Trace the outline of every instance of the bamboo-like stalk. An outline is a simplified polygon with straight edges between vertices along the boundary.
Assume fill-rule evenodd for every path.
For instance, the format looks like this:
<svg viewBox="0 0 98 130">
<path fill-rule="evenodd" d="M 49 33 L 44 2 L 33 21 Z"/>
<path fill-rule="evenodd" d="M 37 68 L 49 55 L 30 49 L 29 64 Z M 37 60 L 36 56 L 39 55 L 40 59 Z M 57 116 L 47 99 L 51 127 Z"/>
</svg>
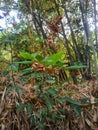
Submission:
<svg viewBox="0 0 98 130">
<path fill-rule="evenodd" d="M 88 0 L 87 1 L 85 1 L 85 5 L 84 5 L 84 1 L 81 0 L 79 0 L 80 11 L 81 11 L 82 21 L 83 22 L 83 28 L 84 28 L 85 47 L 86 47 L 86 59 L 85 60 L 86 60 L 86 64 L 88 68 L 87 69 L 86 77 L 89 78 L 91 74 L 91 63 L 90 62 L 91 59 L 90 59 L 90 55 L 88 50 L 88 42 L 90 37 L 89 35 L 89 24 L 88 24 L 88 20 L 87 20 L 87 7 L 88 7 Z M 84 7 L 85 6 L 85 7 Z"/>
<path fill-rule="evenodd" d="M 97 84 L 98 82 L 98 71 L 97 58 L 96 51 L 97 48 L 98 50 L 98 44 L 97 31 L 97 25 L 96 12 L 97 14 L 96 5 L 96 0 L 94 0 L 94 6 L 93 4 L 94 8 L 94 19 L 95 23 L 94 21 L 95 29 L 95 39 L 96 45 L 96 49 L 95 49 L 93 44 L 93 46 L 92 46 L 94 49 L 93 48 L 94 60 L 95 68 L 96 76 Z"/>
</svg>

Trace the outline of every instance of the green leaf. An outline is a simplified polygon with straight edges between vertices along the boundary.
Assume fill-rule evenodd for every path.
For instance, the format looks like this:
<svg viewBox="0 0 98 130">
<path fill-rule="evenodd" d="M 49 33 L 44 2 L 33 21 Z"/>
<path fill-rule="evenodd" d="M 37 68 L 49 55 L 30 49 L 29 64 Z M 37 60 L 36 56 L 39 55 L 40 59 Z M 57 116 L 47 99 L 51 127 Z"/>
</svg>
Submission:
<svg viewBox="0 0 98 130">
<path fill-rule="evenodd" d="M 39 117 L 41 121 L 45 121 L 47 116 L 47 108 L 42 108 L 39 113 Z"/>
<path fill-rule="evenodd" d="M 34 41 L 37 43 L 41 43 L 46 41 L 47 40 L 40 38 L 39 40 L 38 38 Z"/>
<path fill-rule="evenodd" d="M 14 90 L 19 94 L 22 94 L 23 92 L 22 88 L 14 86 L 10 86 L 7 90 L 7 93 L 9 93 Z"/>
<path fill-rule="evenodd" d="M 46 74 L 38 72 L 33 72 L 35 73 L 31 74 L 31 77 L 34 78 L 34 77 L 38 78 L 38 77 L 42 78 L 46 76 Z"/>
<path fill-rule="evenodd" d="M 4 42 L 2 43 L 9 44 L 13 43 L 13 40 L 9 40 L 6 39 L 2 41 Z"/>
<path fill-rule="evenodd" d="M 44 123 L 40 121 L 38 125 L 38 126 L 40 129 L 41 130 L 45 130 L 44 127 Z"/>
<path fill-rule="evenodd" d="M 56 90 L 52 88 L 50 88 L 46 91 L 52 96 L 56 96 L 57 94 Z"/>
<path fill-rule="evenodd" d="M 26 106 L 26 110 L 28 114 L 32 114 L 32 105 L 31 104 L 27 104 Z"/>
<path fill-rule="evenodd" d="M 38 55 L 37 54 L 36 58 L 40 63 L 44 58 L 42 56 Z"/>
<path fill-rule="evenodd" d="M 22 88 L 18 87 L 15 88 L 15 89 L 18 94 L 22 94 L 23 92 Z"/>
<path fill-rule="evenodd" d="M 56 97 L 56 101 L 61 104 L 63 104 L 65 99 L 63 98 L 65 97 L 61 97 L 61 96 L 57 98 Z"/>
<path fill-rule="evenodd" d="M 65 97 L 66 101 L 67 101 L 75 105 L 79 105 L 81 104 L 76 101 L 68 97 Z"/>
<path fill-rule="evenodd" d="M 4 77 L 9 74 L 9 71 L 5 70 L 4 69 L 3 74 Z"/>
<path fill-rule="evenodd" d="M 36 119 L 33 117 L 31 117 L 31 125 L 34 126 L 36 122 Z"/>
<path fill-rule="evenodd" d="M 15 86 L 11 86 L 7 88 L 7 93 L 9 93 L 17 88 Z"/>
<path fill-rule="evenodd" d="M 51 83 L 52 84 L 56 82 L 56 80 L 49 79 L 45 81 L 48 83 Z"/>
<path fill-rule="evenodd" d="M 96 97 L 95 102 L 98 103 L 98 98 L 97 99 Z"/>
<path fill-rule="evenodd" d="M 59 119 L 63 119 L 65 116 L 61 114 L 57 114 L 56 117 Z"/>
<path fill-rule="evenodd" d="M 76 106 L 75 105 L 74 110 L 77 114 L 79 116 L 81 116 L 81 111 L 82 111 L 80 106 Z"/>
<path fill-rule="evenodd" d="M 56 64 L 54 63 L 56 62 L 50 59 L 46 58 L 45 57 L 44 62 L 46 66 L 52 65 Z"/>
<path fill-rule="evenodd" d="M 50 117 L 52 122 L 55 123 L 56 123 L 57 117 L 56 118 L 57 113 L 52 113 L 51 117 Z"/>
<path fill-rule="evenodd" d="M 58 63 L 56 63 L 58 67 L 63 67 L 64 63 L 64 60 L 60 59 L 60 60 L 56 62 Z"/>
<path fill-rule="evenodd" d="M 39 54 L 37 53 L 32 53 L 31 55 L 34 60 Z"/>
<path fill-rule="evenodd" d="M 24 60 L 26 61 L 21 61 L 15 63 L 22 64 L 32 64 L 32 61 L 28 61 Z"/>
<path fill-rule="evenodd" d="M 58 52 L 58 53 L 51 55 L 53 56 L 47 57 L 50 59 L 55 61 L 56 62 L 60 59 L 61 59 L 64 54 L 64 52 Z"/>
<path fill-rule="evenodd" d="M 18 70 L 18 66 L 15 64 L 11 64 L 10 66 L 12 70 L 17 72 Z"/>
<path fill-rule="evenodd" d="M 88 103 L 89 99 L 88 101 L 88 98 L 84 98 L 80 100 L 80 103 L 83 104 Z"/>
<path fill-rule="evenodd" d="M 21 112 L 26 106 L 27 105 L 22 103 L 16 106 L 16 110 L 17 112 Z"/>
<path fill-rule="evenodd" d="M 43 95 L 45 100 L 45 102 L 49 111 L 51 111 L 52 108 L 54 104 L 53 99 L 49 97 L 49 95 L 47 93 Z"/>
<path fill-rule="evenodd" d="M 27 68 L 23 70 L 22 73 L 23 74 L 27 74 L 31 72 L 31 68 Z"/>
<path fill-rule="evenodd" d="M 27 52 L 20 52 L 20 56 L 24 58 L 25 59 L 29 59 L 30 60 L 31 59 L 32 61 L 32 55 Z"/>
<path fill-rule="evenodd" d="M 64 54 L 64 52 L 59 52 L 55 54 L 53 54 L 53 55 L 48 57 L 43 60 L 43 62 L 46 63 L 44 64 L 48 66 L 49 65 L 55 65 L 56 63 L 57 62 L 61 59 Z"/>
<path fill-rule="evenodd" d="M 71 70 L 80 69 L 87 68 L 87 66 L 83 65 L 78 66 L 80 65 L 72 65 L 74 66 L 69 66 L 64 69 L 67 70 Z"/>
</svg>

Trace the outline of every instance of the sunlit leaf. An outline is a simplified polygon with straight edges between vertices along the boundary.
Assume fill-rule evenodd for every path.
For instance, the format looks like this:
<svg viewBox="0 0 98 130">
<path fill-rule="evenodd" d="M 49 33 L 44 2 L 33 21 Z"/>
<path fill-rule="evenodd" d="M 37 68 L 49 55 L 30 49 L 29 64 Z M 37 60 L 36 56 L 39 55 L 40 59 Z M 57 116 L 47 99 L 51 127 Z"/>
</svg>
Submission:
<svg viewBox="0 0 98 130">
<path fill-rule="evenodd" d="M 55 54 L 53 54 L 53 55 L 48 57 L 43 60 L 46 66 L 47 64 L 47 66 L 50 65 L 55 65 L 56 63 L 57 62 L 61 59 L 64 54 L 64 52 L 59 52 Z"/>
<path fill-rule="evenodd" d="M 27 52 L 20 52 L 20 56 L 24 58 L 25 59 L 31 59 L 32 60 L 33 59 L 31 54 L 30 54 Z"/>
<path fill-rule="evenodd" d="M 36 58 L 38 61 L 42 61 L 44 59 L 41 55 L 37 55 Z"/>
<path fill-rule="evenodd" d="M 32 58 L 34 58 L 35 59 L 38 54 L 39 53 L 33 53 L 31 54 Z"/>
</svg>

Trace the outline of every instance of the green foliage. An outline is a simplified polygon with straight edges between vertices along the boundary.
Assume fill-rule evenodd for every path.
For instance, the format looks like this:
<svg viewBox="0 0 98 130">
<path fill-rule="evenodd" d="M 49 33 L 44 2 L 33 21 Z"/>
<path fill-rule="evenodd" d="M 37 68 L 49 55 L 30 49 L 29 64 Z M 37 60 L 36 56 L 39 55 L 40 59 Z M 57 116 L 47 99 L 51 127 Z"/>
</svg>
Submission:
<svg viewBox="0 0 98 130">
<path fill-rule="evenodd" d="M 80 103 L 68 97 L 65 97 L 66 101 L 69 101 L 67 102 L 71 103 L 71 105 L 73 109 L 77 114 L 78 116 L 82 116 L 81 115 L 82 110 L 80 105 L 82 105 Z"/>
<path fill-rule="evenodd" d="M 59 52 L 57 53 L 52 55 L 44 59 L 43 62 L 44 62 L 46 66 L 52 65 L 56 65 L 56 63 L 61 61 L 62 62 L 62 60 L 61 60 L 63 55 L 64 55 L 64 52 Z"/>
<path fill-rule="evenodd" d="M 36 57 L 36 55 L 34 56 L 33 54 L 33 56 L 27 52 L 20 52 L 20 56 L 27 60 L 29 60 L 27 59 L 31 60 Z"/>
<path fill-rule="evenodd" d="M 29 115 L 31 115 L 33 110 L 32 108 L 32 104 L 26 104 L 26 110 Z"/>
<path fill-rule="evenodd" d="M 31 54 L 27 52 L 20 52 L 20 56 L 24 58 L 26 60 L 37 60 L 38 62 L 42 62 L 43 63 L 47 66 L 52 65 L 52 66 L 58 64 L 56 63 L 61 62 L 62 64 L 63 60 L 62 62 L 62 57 L 64 54 L 64 52 L 59 52 L 48 57 L 43 58 L 42 56 L 37 53 L 33 53 Z M 26 63 L 26 61 L 21 61 L 17 63 L 24 63 L 22 64 Z M 27 62 L 28 64 L 29 62 L 30 61 Z"/>
<path fill-rule="evenodd" d="M 58 98 L 56 98 L 56 101 L 61 104 L 63 105 L 65 100 L 65 97 L 63 96 L 58 96 Z"/>
<path fill-rule="evenodd" d="M 82 116 L 81 115 L 82 110 L 80 106 L 74 106 L 74 110 L 78 116 Z"/>
<path fill-rule="evenodd" d="M 12 63 L 11 65 L 10 63 L 11 70 L 16 71 L 14 72 L 18 72 L 18 68 L 19 69 L 17 64 Z"/>
<path fill-rule="evenodd" d="M 80 69 L 86 68 L 88 67 L 84 65 L 78 66 L 80 65 L 72 65 L 74 66 L 69 66 L 64 69 L 69 70 L 74 70 L 77 69 L 75 70 Z"/>
<path fill-rule="evenodd" d="M 98 98 L 97 99 L 96 97 L 95 102 L 98 103 Z"/>
<path fill-rule="evenodd" d="M 81 104 L 76 101 L 68 97 L 65 97 L 66 101 L 67 101 L 75 105 L 79 105 L 78 106 Z"/>
<path fill-rule="evenodd" d="M 81 104 L 89 103 L 89 102 L 88 98 L 82 98 L 80 101 Z"/>
<path fill-rule="evenodd" d="M 15 90 L 18 94 L 22 94 L 23 92 L 22 88 L 14 86 L 10 86 L 9 88 L 8 86 L 7 93 L 13 92 L 11 91 Z"/>
<path fill-rule="evenodd" d="M 74 65 L 66 67 L 65 70 L 74 70 L 86 68 L 88 67 L 85 65 L 80 64 L 82 63 L 74 63 Z"/>
<path fill-rule="evenodd" d="M 39 129 L 41 130 L 45 130 L 44 127 L 45 127 L 43 122 L 41 120 L 38 124 Z"/>
<path fill-rule="evenodd" d="M 17 112 L 21 112 L 22 111 L 26 108 L 26 112 L 31 115 L 32 113 L 32 106 L 33 105 L 29 104 L 20 103 L 20 104 L 16 106 L 16 110 Z"/>
<path fill-rule="evenodd" d="M 54 78 L 52 75 L 48 75 L 46 79 L 46 82 L 52 84 L 57 83 L 58 82 L 55 76 Z"/>
<path fill-rule="evenodd" d="M 25 74 L 27 74 L 31 72 L 31 68 L 27 68 L 23 70 L 22 71 L 23 76 Z"/>
<path fill-rule="evenodd" d="M 93 58 L 90 47 L 91 41 L 89 41 L 90 37 L 89 35 L 85 38 L 84 37 L 84 28 L 87 30 L 83 25 L 82 21 L 90 18 L 88 18 L 89 14 L 88 10 L 89 8 L 87 4 L 90 2 L 85 3 L 85 1 L 83 2 L 85 10 L 86 7 L 88 11 L 84 10 L 84 12 L 80 11 L 80 5 L 79 1 L 64 0 L 58 1 L 42 0 L 38 1 L 34 1 L 32 5 L 32 0 L 30 1 L 31 3 L 27 2 L 26 0 L 23 0 L 19 3 L 18 3 L 20 11 L 22 11 L 21 16 L 25 16 L 20 19 L 20 23 L 14 26 L 14 29 L 11 29 L 11 31 L 6 33 L 2 33 L 2 36 L 0 40 L 0 44 L 2 44 L 2 51 L 0 51 L 0 59 L 3 52 L 7 49 L 11 56 L 9 61 L 7 65 L 11 68 L 11 72 L 17 73 L 21 73 L 23 77 L 22 78 L 21 84 L 23 84 L 23 80 L 25 80 L 25 83 L 31 84 L 34 91 L 32 95 L 36 93 L 37 97 L 38 96 L 36 100 L 40 100 L 43 106 L 39 109 L 34 108 L 33 103 L 38 101 L 32 101 L 29 103 L 21 103 L 21 100 L 19 100 L 19 104 L 16 107 L 16 112 L 20 112 L 24 111 L 28 113 L 32 126 L 37 126 L 38 129 L 45 130 L 45 124 L 51 122 L 54 124 L 59 120 L 65 119 L 65 115 L 58 108 L 62 109 L 63 104 L 68 103 L 70 109 L 74 110 L 78 116 L 81 116 L 81 111 L 82 113 L 81 106 L 86 103 L 91 106 L 90 101 L 86 98 L 77 101 L 73 99 L 66 94 L 63 96 L 59 95 L 59 91 L 62 87 L 61 82 L 59 78 L 59 72 L 57 73 L 53 72 L 53 69 L 56 67 L 60 69 L 64 68 L 69 71 L 72 70 L 77 70 L 85 69 L 92 66 L 87 66 L 84 64 L 88 64 L 88 60 L 94 59 Z M 18 87 L 14 85 L 10 85 L 7 89 L 7 95 L 14 91 L 22 95 L 23 91 L 21 87 Z M 45 67 L 45 69 L 41 71 L 38 71 L 38 66 L 34 68 L 32 66 L 36 61 L 41 67 Z M 57 22 L 58 14 L 62 19 L 62 26 L 60 25 L 61 21 Z M 64 62 L 68 61 L 71 66 L 65 67 Z M 4 71 L 3 75 L 5 78 L 10 71 Z M 48 41 L 49 37 L 53 43 L 48 45 Z M 87 39 L 88 39 L 88 46 L 85 45 L 86 41 L 82 39 Z M 70 90 L 69 94 L 70 96 L 74 93 Z M 72 32 L 67 34 L 67 30 L 64 28 L 68 28 L 68 32 Z M 67 24 L 63 23 L 66 18 Z M 84 16 L 87 18 L 84 19 L 80 16 Z M 79 63 L 74 63 L 75 61 L 79 61 Z M 59 46 L 56 48 L 57 42 Z M 98 102 L 97 98 L 94 102 Z M 11 79 L 13 83 L 14 84 L 13 78 Z M 51 29 L 48 27 L 52 25 Z M 95 37 L 93 39 L 96 43 Z M 57 104 L 59 107 L 55 108 Z M 33 23 L 31 18 L 34 19 Z M 85 13 L 88 13 L 86 17 Z M 57 85 L 61 85 L 59 88 Z M 30 7 L 30 3 L 31 4 L 32 7 Z M 53 32 L 53 27 L 55 29 Z M 48 72 L 51 70 L 51 73 Z M 73 77 L 75 78 L 75 74 Z M 79 14 L 84 13 L 81 15 Z M 87 33 L 90 34 L 90 32 Z M 30 81 L 33 80 L 33 84 L 32 81 Z M 29 18 L 30 15 L 30 20 Z M 23 21 L 28 21 L 26 22 Z"/>
<path fill-rule="evenodd" d="M 47 93 L 54 97 L 55 96 L 57 96 L 57 91 L 53 88 L 49 88 L 47 91 Z"/>
<path fill-rule="evenodd" d="M 4 69 L 3 74 L 4 77 L 8 75 L 9 73 L 9 71 L 5 70 Z"/>
<path fill-rule="evenodd" d="M 23 61 L 16 62 L 14 63 L 21 64 L 32 64 L 32 61 L 29 61 L 25 60 Z"/>
<path fill-rule="evenodd" d="M 31 120 L 31 126 L 34 126 L 36 123 L 36 119 L 33 117 L 35 116 L 31 117 L 30 122 Z"/>
<path fill-rule="evenodd" d="M 44 100 L 45 106 L 46 104 L 46 109 L 42 111 L 40 111 L 39 115 L 37 115 L 40 120 L 42 120 L 38 123 L 40 128 L 40 129 L 44 129 L 44 125 L 41 124 L 44 123 L 45 119 L 49 116 L 50 119 L 51 117 L 53 122 L 54 122 L 58 119 L 60 119 L 64 117 L 63 115 L 59 113 L 60 114 L 55 113 L 54 116 L 51 116 L 52 112 L 51 114 L 51 111 L 55 105 L 55 101 L 56 102 L 62 105 L 63 105 L 63 104 L 65 100 L 70 103 L 71 106 L 76 113 L 80 116 L 81 116 L 81 104 L 78 102 L 68 97 L 63 96 L 62 98 L 62 96 L 58 96 L 58 90 L 60 89 L 54 88 L 48 88 L 46 92 L 44 93 L 43 94 L 42 89 L 44 85 L 44 84 L 49 83 L 49 84 L 53 84 L 57 83 L 56 78 L 52 77 L 52 75 L 49 75 L 43 72 L 38 72 L 35 70 L 32 74 L 32 72 L 31 68 L 28 68 L 24 69 L 22 73 L 27 75 L 30 74 L 30 77 L 35 79 L 37 82 L 37 86 L 36 91 L 41 99 Z M 64 55 L 64 53 L 63 52 L 59 52 L 48 57 L 43 58 L 42 56 L 37 53 L 32 53 L 32 54 L 25 52 L 20 52 L 20 56 L 24 58 L 26 60 L 31 60 L 32 64 L 35 60 L 36 61 L 39 63 L 43 63 L 47 66 L 51 66 L 50 65 L 54 67 L 54 66 L 58 66 L 58 63 L 62 63 L 62 65 L 58 67 L 63 67 L 63 65 L 64 61 L 62 59 Z M 86 66 L 79 64 L 75 64 L 72 66 L 64 68 L 67 70 L 80 69 L 86 68 Z M 31 112 L 32 108 L 30 104 L 28 107 L 26 105 L 26 110 Z M 32 120 L 35 120 L 34 116 L 33 118 L 32 116 Z M 48 111 L 50 114 L 47 114 Z M 23 61 L 19 63 L 25 62 Z M 56 100 L 55 98 L 56 96 Z"/>
<path fill-rule="evenodd" d="M 22 103 L 16 106 L 16 110 L 17 112 L 21 112 L 26 106 L 27 105 Z"/>
</svg>

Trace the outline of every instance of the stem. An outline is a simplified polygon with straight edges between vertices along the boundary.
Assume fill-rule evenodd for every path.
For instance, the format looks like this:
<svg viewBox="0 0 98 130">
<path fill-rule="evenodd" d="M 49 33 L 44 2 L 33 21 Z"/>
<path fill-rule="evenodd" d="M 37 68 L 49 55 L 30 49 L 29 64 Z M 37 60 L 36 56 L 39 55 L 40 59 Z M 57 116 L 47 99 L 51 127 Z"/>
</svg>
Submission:
<svg viewBox="0 0 98 130">
<path fill-rule="evenodd" d="M 11 67 L 11 77 L 13 82 L 13 86 L 17 86 L 16 85 L 14 78 L 14 72 L 12 68 L 12 65 Z M 13 51 L 12 44 L 10 44 L 11 52 L 11 64 L 13 64 Z"/>
<path fill-rule="evenodd" d="M 94 18 L 95 24 L 94 22 L 95 28 L 95 39 L 96 45 L 96 49 L 95 48 L 93 44 L 94 51 L 93 49 L 94 57 L 95 68 L 96 76 L 96 80 L 98 84 L 98 72 L 97 59 L 96 51 L 97 48 L 98 50 L 98 44 L 97 31 L 97 25 L 96 12 L 97 14 L 96 7 L 96 0 L 94 0 Z"/>
</svg>

